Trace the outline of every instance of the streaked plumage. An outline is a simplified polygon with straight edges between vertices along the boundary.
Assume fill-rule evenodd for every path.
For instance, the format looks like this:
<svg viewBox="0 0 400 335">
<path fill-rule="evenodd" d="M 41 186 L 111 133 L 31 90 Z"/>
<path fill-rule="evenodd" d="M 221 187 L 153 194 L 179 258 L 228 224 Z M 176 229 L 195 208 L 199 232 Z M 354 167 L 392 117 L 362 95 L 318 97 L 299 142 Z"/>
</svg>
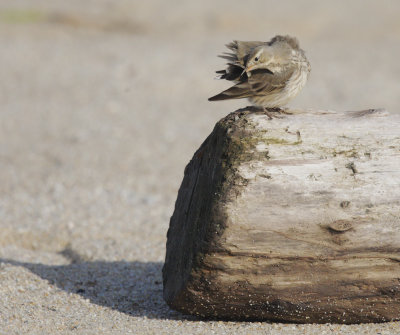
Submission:
<svg viewBox="0 0 400 335">
<path fill-rule="evenodd" d="M 212 101 L 230 99 L 248 98 L 255 106 L 262 108 L 278 108 L 285 105 L 299 93 L 306 83 L 311 68 L 309 63 L 305 56 L 304 52 L 299 46 L 297 39 L 289 36 L 282 36 L 278 35 L 268 42 L 249 41 L 249 42 L 235 41 L 226 45 L 231 51 L 230 53 L 225 53 L 220 56 L 228 61 L 226 70 L 217 71 L 219 79 L 225 79 L 237 83 L 233 86 L 208 100 Z"/>
</svg>

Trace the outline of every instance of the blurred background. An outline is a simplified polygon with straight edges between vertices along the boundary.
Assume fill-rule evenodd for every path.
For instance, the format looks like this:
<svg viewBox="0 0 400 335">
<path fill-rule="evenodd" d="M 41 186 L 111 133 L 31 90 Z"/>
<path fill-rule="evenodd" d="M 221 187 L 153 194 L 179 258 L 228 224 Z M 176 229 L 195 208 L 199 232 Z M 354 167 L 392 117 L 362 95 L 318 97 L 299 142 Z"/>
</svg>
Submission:
<svg viewBox="0 0 400 335">
<path fill-rule="evenodd" d="M 166 233 L 185 165 L 219 119 L 236 109 L 248 105 L 245 100 L 208 103 L 207 98 L 230 86 L 228 82 L 213 80 L 215 71 L 224 67 L 224 60 L 215 56 L 225 50 L 224 45 L 234 39 L 266 41 L 278 33 L 297 36 L 312 66 L 309 82 L 290 106 L 344 111 L 383 107 L 394 113 L 400 112 L 400 2 L 395 0 L 370 1 L 354 0 L 250 1 L 246 2 L 220 1 L 36 0 L 0 0 L 0 257 L 49 264 L 67 264 L 70 260 L 59 257 L 63 250 L 72 250 L 87 260 L 156 262 L 147 272 L 159 279 L 165 251 Z M 149 302 L 166 311 L 161 298 L 161 285 L 151 282 L 147 289 L 156 296 Z"/>
</svg>

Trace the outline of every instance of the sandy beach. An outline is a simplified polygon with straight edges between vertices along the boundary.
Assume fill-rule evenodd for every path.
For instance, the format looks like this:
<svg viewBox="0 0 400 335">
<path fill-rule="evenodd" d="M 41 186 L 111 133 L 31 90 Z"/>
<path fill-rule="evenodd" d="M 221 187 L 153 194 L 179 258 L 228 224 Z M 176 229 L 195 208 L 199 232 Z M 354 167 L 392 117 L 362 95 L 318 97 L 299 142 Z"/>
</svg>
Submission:
<svg viewBox="0 0 400 335">
<path fill-rule="evenodd" d="M 207 98 L 228 87 L 230 83 L 214 80 L 214 71 L 224 66 L 224 60 L 216 57 L 230 40 L 268 40 L 278 33 L 297 36 L 312 65 L 311 77 L 305 88 L 289 106 L 346 111 L 382 107 L 393 113 L 400 113 L 400 26 L 398 1 L 327 1 L 307 0 L 296 1 L 213 2 L 100 0 L 90 1 L 3 0 L 0 4 L 0 283 L 0 334 L 352 334 L 400 334 L 400 322 L 357 325 L 304 325 L 261 322 L 230 322 L 201 320 L 170 310 L 162 298 L 162 270 L 165 254 L 166 234 L 185 166 L 219 119 L 248 103 L 241 100 L 211 103 Z"/>
</svg>

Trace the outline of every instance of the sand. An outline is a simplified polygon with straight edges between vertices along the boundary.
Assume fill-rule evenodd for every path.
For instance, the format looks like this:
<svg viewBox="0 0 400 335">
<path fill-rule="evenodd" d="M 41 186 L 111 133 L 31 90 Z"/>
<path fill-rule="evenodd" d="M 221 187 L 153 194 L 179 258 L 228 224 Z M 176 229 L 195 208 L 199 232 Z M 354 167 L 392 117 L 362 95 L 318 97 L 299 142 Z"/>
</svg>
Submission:
<svg viewBox="0 0 400 335">
<path fill-rule="evenodd" d="M 400 334 L 400 323 L 353 325 L 298 325 L 292 324 L 206 321 L 184 316 L 169 309 L 162 299 L 162 268 L 165 252 L 166 234 L 185 165 L 219 119 L 235 109 L 246 105 L 245 101 L 210 103 L 206 98 L 229 86 L 225 82 L 213 80 L 215 70 L 220 69 L 224 62 L 216 56 L 231 39 L 266 40 L 278 33 L 297 35 L 313 66 L 310 81 L 291 107 L 345 110 L 384 107 L 394 113 L 400 111 L 399 61 L 400 45 L 400 3 L 396 1 L 259 1 L 234 3 L 230 1 L 118 1 L 106 0 L 88 1 L 2 0 L 0 7 L 0 334 L 181 334 Z"/>
</svg>

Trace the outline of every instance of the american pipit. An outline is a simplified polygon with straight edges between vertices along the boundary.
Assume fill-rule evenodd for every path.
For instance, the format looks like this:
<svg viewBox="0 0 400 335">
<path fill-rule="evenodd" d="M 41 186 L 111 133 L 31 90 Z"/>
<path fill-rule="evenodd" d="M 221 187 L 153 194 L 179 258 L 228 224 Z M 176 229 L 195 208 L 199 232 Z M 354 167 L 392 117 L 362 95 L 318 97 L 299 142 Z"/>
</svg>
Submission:
<svg viewBox="0 0 400 335">
<path fill-rule="evenodd" d="M 237 84 L 208 100 L 212 101 L 229 99 L 248 98 L 255 107 L 249 107 L 245 109 L 253 109 L 262 110 L 270 117 L 269 111 L 282 111 L 281 107 L 285 106 L 288 102 L 296 96 L 306 83 L 311 67 L 302 49 L 300 49 L 297 39 L 289 36 L 283 36 L 277 35 L 268 42 L 262 42 L 252 41 L 248 42 L 236 41 L 226 45 L 232 52 L 223 54 L 219 56 L 228 60 L 227 69 L 216 72 L 219 74 L 218 79 L 224 79 L 232 81 Z"/>
</svg>

